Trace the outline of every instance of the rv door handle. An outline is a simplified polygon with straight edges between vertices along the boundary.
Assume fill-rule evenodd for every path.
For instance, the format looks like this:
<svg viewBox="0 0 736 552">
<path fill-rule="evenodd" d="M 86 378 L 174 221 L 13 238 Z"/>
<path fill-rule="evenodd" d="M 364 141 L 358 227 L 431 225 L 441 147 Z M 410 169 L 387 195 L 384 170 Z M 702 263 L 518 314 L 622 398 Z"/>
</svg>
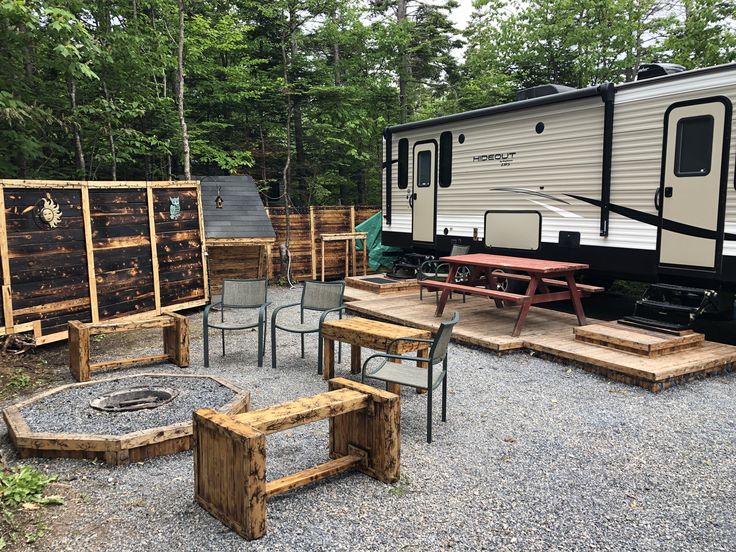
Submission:
<svg viewBox="0 0 736 552">
<path fill-rule="evenodd" d="M 412 209 L 414 204 L 415 199 L 416 201 L 417 195 L 416 193 L 413 193 L 409 195 L 409 205 Z"/>
<path fill-rule="evenodd" d="M 655 209 L 656 211 L 660 211 L 660 206 L 661 200 L 660 202 L 661 196 L 661 191 L 658 187 L 655 191 L 654 198 L 654 203 Z"/>
<path fill-rule="evenodd" d="M 673 188 L 671 187 L 665 187 L 664 190 L 664 197 L 667 198 L 671 198 L 673 195 Z"/>
</svg>

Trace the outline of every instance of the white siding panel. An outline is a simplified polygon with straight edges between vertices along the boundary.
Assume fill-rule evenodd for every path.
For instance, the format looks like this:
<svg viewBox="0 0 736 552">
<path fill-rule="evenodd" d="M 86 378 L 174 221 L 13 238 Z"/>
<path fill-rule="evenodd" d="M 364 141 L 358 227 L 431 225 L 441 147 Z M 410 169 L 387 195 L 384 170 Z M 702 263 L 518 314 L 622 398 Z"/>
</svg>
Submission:
<svg viewBox="0 0 736 552">
<path fill-rule="evenodd" d="M 539 201 L 596 220 L 600 212 L 597 207 L 567 198 L 564 194 L 576 194 L 599 199 L 602 166 L 603 102 L 596 97 L 451 123 L 393 134 L 394 157 L 398 152 L 398 141 L 403 137 L 410 138 L 410 153 L 415 142 L 431 139 L 437 140 L 443 131 L 450 130 L 453 134 L 453 174 L 451 187 L 438 189 L 437 228 L 440 235 L 446 227 L 451 234 L 470 237 L 477 227 L 479 238 L 483 238 L 484 213 L 489 209 L 524 210 L 539 210 L 545 219 L 548 215 L 569 222 L 553 210 L 538 206 Z M 410 213 L 405 190 L 397 190 L 395 176 L 392 191 L 392 225 L 384 229 L 410 233 Z M 503 167 L 499 161 L 473 161 L 474 156 L 514 153 L 511 164 Z M 599 240 L 597 226 L 588 225 L 581 229 L 583 244 Z M 559 201 L 497 189 L 506 187 L 521 188 L 554 196 Z M 538 122 L 543 122 L 546 128 L 542 134 L 536 134 L 535 127 Z M 465 134 L 465 143 L 458 144 L 459 134 Z M 412 154 L 408 174 L 412 174 Z"/>
<path fill-rule="evenodd" d="M 624 85 L 619 88 L 615 97 L 613 153 L 612 164 L 611 202 L 655 215 L 654 196 L 660 184 L 664 122 L 665 113 L 670 105 L 683 101 L 714 96 L 724 96 L 736 103 L 736 71 L 725 71 L 693 76 L 689 78 L 664 79 L 647 85 Z M 736 139 L 736 121 L 732 121 L 728 187 L 726 203 L 726 221 L 736 223 L 736 194 L 734 190 L 734 155 Z M 653 231 L 644 231 L 633 237 L 638 248 L 656 250 L 656 227 Z M 736 255 L 736 243 L 724 242 L 724 254 Z M 623 219 L 620 215 L 612 214 L 610 233 L 613 237 L 614 222 Z"/>
</svg>

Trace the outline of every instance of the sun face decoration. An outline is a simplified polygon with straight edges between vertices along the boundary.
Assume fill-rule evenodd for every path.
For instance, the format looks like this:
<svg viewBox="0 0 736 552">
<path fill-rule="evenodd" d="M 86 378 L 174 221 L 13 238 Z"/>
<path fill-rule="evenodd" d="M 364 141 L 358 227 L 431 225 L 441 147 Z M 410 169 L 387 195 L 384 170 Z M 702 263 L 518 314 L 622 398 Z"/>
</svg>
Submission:
<svg viewBox="0 0 736 552">
<path fill-rule="evenodd" d="M 56 228 L 61 220 L 62 213 L 58 204 L 47 194 L 47 198 L 42 198 L 37 205 L 37 215 L 40 221 L 50 228 Z"/>
</svg>

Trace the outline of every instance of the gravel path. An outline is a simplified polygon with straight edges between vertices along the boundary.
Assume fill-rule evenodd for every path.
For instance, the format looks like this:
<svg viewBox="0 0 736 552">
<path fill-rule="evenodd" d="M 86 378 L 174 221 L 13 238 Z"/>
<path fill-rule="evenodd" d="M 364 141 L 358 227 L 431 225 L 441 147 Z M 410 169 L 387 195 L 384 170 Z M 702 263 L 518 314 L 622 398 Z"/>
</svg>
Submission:
<svg viewBox="0 0 736 552">
<path fill-rule="evenodd" d="M 187 378 L 149 377 L 131 378 L 67 389 L 44 398 L 21 410 L 23 417 L 33 431 L 44 432 L 73 433 L 119 435 L 151 428 L 165 426 L 191 420 L 192 411 L 204 407 L 219 408 L 235 398 L 234 391 L 209 378 Z M 90 401 L 106 393 L 139 386 L 152 386 L 174 388 L 180 392 L 171 402 L 158 408 L 123 412 L 104 412 L 93 408 L 89 405 Z"/>
<path fill-rule="evenodd" d="M 55 539 L 43 549 L 113 551 L 358 550 L 734 550 L 736 540 L 736 373 L 678 386 L 657 395 L 526 354 L 499 356 L 453 344 L 450 349 L 449 422 L 440 423 L 438 397 L 432 445 L 425 443 L 426 398 L 408 390 L 402 394 L 401 482 L 388 486 L 360 474 L 351 474 L 268 501 L 268 534 L 261 541 L 245 542 L 193 503 L 192 455 L 187 452 L 121 468 L 72 460 L 29 460 L 33 464 L 60 476 L 77 495 L 62 509 L 50 514 L 49 525 Z M 210 370 L 202 369 L 200 315 L 192 316 L 192 373 L 214 373 L 250 390 L 255 408 L 322 392 L 326 385 L 316 374 L 316 338 L 308 335 L 306 359 L 299 358 L 299 337 L 280 333 L 279 369 L 256 368 L 255 333 L 234 333 L 228 337 L 229 354 L 223 359 L 214 345 Z M 324 422 L 268 437 L 268 479 L 327 460 L 327 426 Z M 273 288 L 269 296 L 277 305 L 298 300 L 299 292 Z M 171 371 L 171 365 L 143 366 L 138 371 Z M 12 460 L 15 456 L 4 434 L 1 449 Z M 348 363 L 345 358 L 336 375 L 347 376 Z"/>
</svg>

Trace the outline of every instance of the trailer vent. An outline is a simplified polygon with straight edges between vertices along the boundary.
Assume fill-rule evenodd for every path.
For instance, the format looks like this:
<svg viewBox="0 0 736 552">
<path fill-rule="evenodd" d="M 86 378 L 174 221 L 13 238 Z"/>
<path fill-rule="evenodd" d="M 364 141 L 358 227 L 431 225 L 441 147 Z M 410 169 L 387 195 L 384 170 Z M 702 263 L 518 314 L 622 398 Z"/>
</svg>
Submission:
<svg viewBox="0 0 736 552">
<path fill-rule="evenodd" d="M 517 92 L 516 97 L 516 101 L 520 101 L 525 100 L 576 90 L 577 89 L 563 85 L 551 84 L 537 86 L 523 89 Z"/>
<path fill-rule="evenodd" d="M 649 64 L 642 64 L 639 68 L 636 79 L 637 81 L 657 77 L 678 73 L 685 71 L 685 67 L 681 65 L 668 63 L 651 63 Z"/>
</svg>

